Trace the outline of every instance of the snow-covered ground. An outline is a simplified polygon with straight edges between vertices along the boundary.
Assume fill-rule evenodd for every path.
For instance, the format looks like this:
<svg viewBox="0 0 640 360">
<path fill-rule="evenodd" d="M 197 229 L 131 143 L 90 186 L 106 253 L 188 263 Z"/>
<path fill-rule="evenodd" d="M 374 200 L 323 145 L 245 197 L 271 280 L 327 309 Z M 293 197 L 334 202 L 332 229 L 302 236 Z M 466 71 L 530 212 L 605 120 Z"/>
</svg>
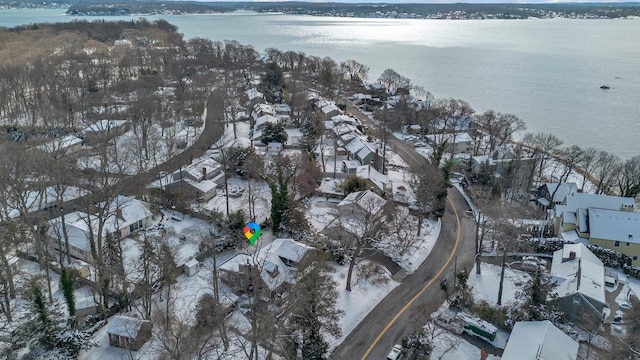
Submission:
<svg viewBox="0 0 640 360">
<path fill-rule="evenodd" d="M 484 263 L 481 263 L 481 275 L 475 274 L 475 265 L 470 274 L 468 281 L 468 286 L 472 288 L 472 293 L 476 301 L 485 301 L 491 305 L 497 304 L 501 267 L 502 266 Z M 506 267 L 503 286 L 502 305 L 507 306 L 515 303 L 515 293 L 521 289 L 526 282 L 530 280 L 530 275 L 525 272 Z"/>
<path fill-rule="evenodd" d="M 420 236 L 416 235 L 417 233 L 418 221 L 417 217 L 407 214 L 403 222 L 404 225 L 399 234 L 407 240 L 401 241 L 397 241 L 398 234 L 392 234 L 383 240 L 377 247 L 390 257 L 404 269 L 408 275 L 413 273 L 426 259 L 436 242 L 440 232 L 441 224 L 439 221 L 432 221 L 425 219 L 423 222 Z"/>
<path fill-rule="evenodd" d="M 262 181 L 253 181 L 251 185 L 251 195 L 255 200 L 255 221 L 261 223 L 270 217 L 271 205 L 271 192 L 266 182 Z M 250 204 L 249 195 L 249 182 L 236 177 L 232 177 L 227 180 L 230 193 L 236 189 L 239 196 L 229 196 L 229 212 L 242 211 L 249 220 L 249 208 Z M 222 187 L 213 198 L 205 203 L 197 203 L 196 210 L 202 210 L 217 211 L 226 214 L 226 197 L 224 193 L 224 187 Z"/>
<path fill-rule="evenodd" d="M 337 339 L 329 337 L 326 339 L 329 343 L 329 353 L 345 340 L 347 336 L 385 296 L 400 284 L 392 279 L 390 273 L 383 267 L 365 260 L 359 263 L 354 270 L 351 286 L 352 292 L 345 290 L 348 269 L 348 265 L 344 266 L 334 264 L 330 264 L 336 271 L 330 275 L 337 283 L 337 290 L 339 295 L 336 300 L 337 304 L 337 308 L 342 309 L 344 313 L 339 322 L 340 327 L 342 331 L 342 337 Z M 363 269 L 368 275 L 363 274 Z"/>
<path fill-rule="evenodd" d="M 111 155 L 110 159 L 118 159 L 118 163 L 112 163 L 107 165 L 105 171 L 115 173 L 136 174 L 136 173 L 148 170 L 166 161 L 190 146 L 196 141 L 203 130 L 204 126 L 197 127 L 180 124 L 176 124 L 173 126 L 163 129 L 158 125 L 154 125 L 149 129 L 147 150 L 148 150 L 149 159 L 146 158 L 141 143 L 141 138 L 134 133 L 133 129 L 113 139 L 113 143 L 109 149 L 118 155 L 117 156 Z M 88 168 L 101 171 L 101 161 L 99 155 L 88 155 L 78 159 L 77 163 L 80 168 Z M 176 144 L 182 142 L 187 146 L 181 149 L 176 148 Z M 206 117 L 206 111 L 202 118 L 203 122 Z"/>
</svg>

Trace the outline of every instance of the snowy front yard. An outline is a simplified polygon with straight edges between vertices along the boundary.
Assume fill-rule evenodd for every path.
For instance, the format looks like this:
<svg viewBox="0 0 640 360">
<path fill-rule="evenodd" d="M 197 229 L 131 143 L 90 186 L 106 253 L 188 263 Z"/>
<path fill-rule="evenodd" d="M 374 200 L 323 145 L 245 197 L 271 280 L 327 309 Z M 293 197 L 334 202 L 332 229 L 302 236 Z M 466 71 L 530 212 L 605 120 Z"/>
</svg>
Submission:
<svg viewBox="0 0 640 360">
<path fill-rule="evenodd" d="M 470 274 L 468 281 L 468 286 L 470 287 L 474 298 L 476 302 L 485 301 L 491 305 L 497 304 L 499 286 L 500 278 L 501 266 L 484 263 L 481 263 L 481 275 L 475 274 L 475 265 Z M 515 303 L 515 295 L 518 290 L 522 289 L 525 283 L 531 279 L 530 275 L 525 272 L 506 267 L 504 279 L 502 301 L 503 306 L 509 305 Z"/>
</svg>

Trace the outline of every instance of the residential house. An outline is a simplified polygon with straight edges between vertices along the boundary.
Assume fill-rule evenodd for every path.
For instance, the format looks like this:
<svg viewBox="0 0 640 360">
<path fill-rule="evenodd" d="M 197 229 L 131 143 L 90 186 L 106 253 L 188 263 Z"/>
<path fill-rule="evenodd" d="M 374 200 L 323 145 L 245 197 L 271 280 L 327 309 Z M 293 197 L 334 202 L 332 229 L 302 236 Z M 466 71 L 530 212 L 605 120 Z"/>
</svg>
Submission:
<svg viewBox="0 0 640 360">
<path fill-rule="evenodd" d="M 579 238 L 589 239 L 588 214 L 590 208 L 613 210 L 618 210 L 628 212 L 633 212 L 637 211 L 635 199 L 628 197 L 623 197 L 603 195 L 599 195 L 575 192 L 567 194 L 561 204 L 556 205 L 550 215 L 555 222 L 556 235 L 564 238 L 565 233 L 574 235 L 577 231 Z"/>
<path fill-rule="evenodd" d="M 371 218 L 375 217 L 380 214 L 387 201 L 369 189 L 363 191 L 355 192 L 351 193 L 340 202 L 337 206 L 338 209 L 341 214 L 348 217 L 351 215 L 360 216 L 365 216 Z"/>
<path fill-rule="evenodd" d="M 270 115 L 264 115 L 257 118 L 255 118 L 255 121 L 253 129 L 254 134 L 257 138 L 257 133 L 265 128 L 267 123 L 274 124 L 280 123 L 277 117 Z"/>
<path fill-rule="evenodd" d="M 352 117 L 347 115 L 341 114 L 334 116 L 330 119 L 334 124 L 335 125 L 345 124 L 349 125 L 354 126 L 358 125 L 355 118 Z"/>
<path fill-rule="evenodd" d="M 347 152 L 348 159 L 353 160 L 358 160 L 363 165 L 368 165 L 370 164 L 374 166 L 374 168 L 380 171 L 382 167 L 382 159 L 379 153 L 379 150 L 376 144 L 371 142 L 368 142 L 359 137 L 354 137 L 350 142 L 345 145 L 345 148 Z"/>
<path fill-rule="evenodd" d="M 286 239 L 278 238 L 260 248 L 257 254 L 252 256 L 247 254 L 238 254 L 231 258 L 219 267 L 220 281 L 232 288 L 235 292 L 244 293 L 253 291 L 257 289 L 264 296 L 272 296 L 285 291 L 295 283 L 295 276 L 298 264 L 309 254 L 316 249 L 292 239 Z"/>
<path fill-rule="evenodd" d="M 465 132 L 455 133 L 428 135 L 424 137 L 432 147 L 438 147 L 445 139 L 447 142 L 445 149 L 446 152 L 455 154 L 460 153 L 472 153 L 474 143 L 472 138 L 469 134 Z"/>
<path fill-rule="evenodd" d="M 516 322 L 507 343 L 501 358 L 503 360 L 538 360 L 547 359 L 578 360 L 578 354 L 579 344 L 548 320 L 542 321 L 524 321 Z"/>
<path fill-rule="evenodd" d="M 603 264 L 584 244 L 565 244 L 562 250 L 554 251 L 550 274 L 557 285 L 556 290 L 558 297 L 557 302 L 560 309 L 564 311 L 566 317 L 573 322 L 580 322 L 601 321 L 603 309 L 606 305 L 605 292 L 605 272 Z"/>
<path fill-rule="evenodd" d="M 640 213 L 630 211 L 589 208 L 588 213 L 589 235 L 589 243 L 621 252 L 631 258 L 634 266 L 639 266 L 640 246 Z M 625 209 L 632 209 L 628 207 Z"/>
<path fill-rule="evenodd" d="M 571 182 L 569 183 L 546 183 L 538 187 L 537 192 L 537 202 L 539 207 L 543 209 L 552 208 L 556 205 L 560 205 L 568 194 L 577 192 L 578 188 L 576 183 Z"/>
<path fill-rule="evenodd" d="M 161 184 L 168 193 L 181 197 L 186 198 L 196 199 L 200 201 L 209 201 L 216 193 L 216 189 L 224 180 L 224 176 L 222 167 L 218 162 L 211 158 L 207 158 L 203 160 L 190 165 L 183 169 L 177 171 L 172 174 L 167 184 Z"/>
<path fill-rule="evenodd" d="M 90 237 L 96 237 L 99 231 L 99 219 L 94 215 L 76 211 L 54 219 L 50 220 L 46 235 L 51 239 L 48 246 L 49 251 L 56 253 L 65 251 L 65 231 L 69 244 L 71 256 L 89 263 L 93 262 L 90 245 Z M 109 206 L 109 214 L 103 221 L 102 234 L 103 238 L 112 237 L 118 239 L 122 239 L 134 232 L 149 226 L 152 216 L 149 205 L 136 199 L 123 196 L 118 196 Z M 62 225 L 63 221 L 65 223 L 64 230 Z"/>
<path fill-rule="evenodd" d="M 340 114 L 340 109 L 334 104 L 329 104 L 327 105 L 322 107 L 321 110 L 325 120 L 329 120 L 333 117 L 339 114 Z"/>
<path fill-rule="evenodd" d="M 152 334 L 152 325 L 151 321 L 125 316 L 114 316 L 109 321 L 109 326 L 107 332 L 110 346 L 119 347 L 134 351 L 138 351 L 143 346 L 145 342 L 149 340 Z"/>
</svg>

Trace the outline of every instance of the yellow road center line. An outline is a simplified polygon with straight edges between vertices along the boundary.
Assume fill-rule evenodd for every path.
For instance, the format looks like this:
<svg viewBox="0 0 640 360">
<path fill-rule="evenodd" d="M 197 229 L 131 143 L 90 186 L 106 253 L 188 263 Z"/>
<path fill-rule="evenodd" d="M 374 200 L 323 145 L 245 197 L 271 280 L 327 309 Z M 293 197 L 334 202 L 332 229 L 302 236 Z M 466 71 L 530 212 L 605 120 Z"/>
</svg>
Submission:
<svg viewBox="0 0 640 360">
<path fill-rule="evenodd" d="M 380 340 L 397 320 L 419 297 L 438 279 L 450 264 L 456 253 L 460 238 L 460 221 L 458 213 L 453 203 L 450 198 L 447 198 L 453 209 L 456 218 L 457 226 L 457 233 L 454 248 L 445 264 L 435 276 L 412 298 L 391 320 L 383 329 L 376 338 L 362 357 L 361 360 L 365 360 Z"/>
</svg>

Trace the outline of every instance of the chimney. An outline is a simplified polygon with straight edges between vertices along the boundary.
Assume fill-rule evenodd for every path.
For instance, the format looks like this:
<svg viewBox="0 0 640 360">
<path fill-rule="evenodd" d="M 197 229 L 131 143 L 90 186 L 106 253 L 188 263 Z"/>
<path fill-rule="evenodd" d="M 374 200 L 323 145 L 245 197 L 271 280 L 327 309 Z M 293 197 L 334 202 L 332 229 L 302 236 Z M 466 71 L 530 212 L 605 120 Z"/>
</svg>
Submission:
<svg viewBox="0 0 640 360">
<path fill-rule="evenodd" d="M 620 208 L 620 211 L 629 212 L 633 212 L 633 207 L 632 205 L 628 205 L 622 204 Z"/>
<path fill-rule="evenodd" d="M 203 180 L 207 180 L 207 172 L 206 167 L 203 167 L 202 170 Z"/>
<path fill-rule="evenodd" d="M 576 257 L 576 252 L 572 251 L 570 251 L 569 256 L 569 260 L 574 260 Z"/>
</svg>

